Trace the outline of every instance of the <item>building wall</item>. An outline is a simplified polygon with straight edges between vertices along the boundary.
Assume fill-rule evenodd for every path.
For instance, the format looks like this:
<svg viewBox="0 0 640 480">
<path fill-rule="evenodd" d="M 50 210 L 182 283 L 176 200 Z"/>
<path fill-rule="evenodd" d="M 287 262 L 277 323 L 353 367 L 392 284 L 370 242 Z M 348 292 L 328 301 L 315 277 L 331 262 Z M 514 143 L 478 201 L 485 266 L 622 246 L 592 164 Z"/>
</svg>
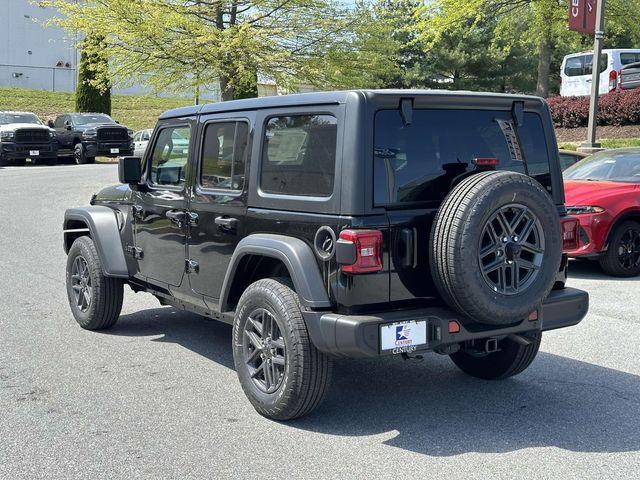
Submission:
<svg viewBox="0 0 640 480">
<path fill-rule="evenodd" d="M 77 51 L 65 33 L 57 27 L 43 27 L 42 22 L 52 17 L 53 12 L 49 9 L 45 9 L 31 3 L 27 0 L 0 0 L 0 86 L 7 86 L 71 92 L 75 90 L 76 81 Z"/>
</svg>

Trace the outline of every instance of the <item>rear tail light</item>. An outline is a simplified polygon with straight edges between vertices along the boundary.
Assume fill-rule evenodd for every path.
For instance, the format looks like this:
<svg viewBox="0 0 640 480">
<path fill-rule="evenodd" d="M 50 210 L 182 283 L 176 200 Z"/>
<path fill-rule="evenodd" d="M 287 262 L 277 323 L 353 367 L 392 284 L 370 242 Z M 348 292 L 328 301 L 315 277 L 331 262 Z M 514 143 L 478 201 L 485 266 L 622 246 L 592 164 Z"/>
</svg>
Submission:
<svg viewBox="0 0 640 480">
<path fill-rule="evenodd" d="M 336 260 L 341 265 L 342 273 L 355 274 L 369 273 L 382 270 L 383 266 L 382 259 L 382 246 L 383 236 L 381 231 L 377 230 L 352 230 L 348 229 L 340 232 L 339 238 L 336 248 Z"/>
<path fill-rule="evenodd" d="M 579 221 L 575 217 L 565 216 L 560 219 L 563 245 L 563 251 L 565 252 L 575 250 L 579 247 L 578 237 L 579 233 Z"/>
<path fill-rule="evenodd" d="M 499 160 L 496 158 L 473 158 L 473 163 L 477 166 L 495 167 L 499 164 Z"/>
<path fill-rule="evenodd" d="M 617 88 L 618 80 L 619 73 L 615 70 L 611 70 L 609 74 L 609 91 L 613 91 Z"/>
</svg>

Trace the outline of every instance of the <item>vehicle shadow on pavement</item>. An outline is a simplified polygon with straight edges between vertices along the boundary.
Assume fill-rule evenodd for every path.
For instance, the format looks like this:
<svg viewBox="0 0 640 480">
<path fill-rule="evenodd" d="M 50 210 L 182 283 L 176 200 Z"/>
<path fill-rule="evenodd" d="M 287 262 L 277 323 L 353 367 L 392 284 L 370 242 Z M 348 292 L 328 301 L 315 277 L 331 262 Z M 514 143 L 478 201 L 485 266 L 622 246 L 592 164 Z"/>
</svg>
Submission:
<svg viewBox="0 0 640 480">
<path fill-rule="evenodd" d="M 317 411 L 307 417 L 282 424 L 290 427 L 332 435 L 347 436 L 387 435 L 386 445 L 434 456 L 451 456 L 471 452 L 494 453 L 509 452 L 527 448 L 554 446 L 566 450 L 584 452 L 632 452 L 640 450 L 640 376 L 540 351 L 532 366 L 519 376 L 503 381 L 483 381 L 469 377 L 460 372 L 448 358 L 434 354 L 426 354 L 424 360 L 403 360 L 399 357 L 386 357 L 369 360 L 339 360 L 335 362 L 333 381 L 327 398 Z M 117 326 L 105 333 L 132 337 L 162 335 L 151 341 L 176 343 L 223 366 L 233 369 L 230 326 L 219 322 L 205 320 L 200 316 L 170 308 L 158 308 L 121 316 Z"/>
<path fill-rule="evenodd" d="M 640 277 L 617 277 L 609 275 L 602 270 L 597 261 L 577 260 L 570 260 L 568 271 L 569 275 L 569 279 L 574 278 L 578 279 L 597 280 L 630 281 L 636 281 L 640 280 Z"/>
<path fill-rule="evenodd" d="M 162 335 L 151 341 L 157 342 L 178 344 L 196 353 L 214 361 L 230 369 L 234 369 L 231 345 L 232 326 L 221 322 L 207 319 L 199 315 L 169 307 L 138 311 L 131 314 L 121 315 L 117 323 L 113 328 L 100 333 L 112 335 L 137 337 Z"/>
</svg>

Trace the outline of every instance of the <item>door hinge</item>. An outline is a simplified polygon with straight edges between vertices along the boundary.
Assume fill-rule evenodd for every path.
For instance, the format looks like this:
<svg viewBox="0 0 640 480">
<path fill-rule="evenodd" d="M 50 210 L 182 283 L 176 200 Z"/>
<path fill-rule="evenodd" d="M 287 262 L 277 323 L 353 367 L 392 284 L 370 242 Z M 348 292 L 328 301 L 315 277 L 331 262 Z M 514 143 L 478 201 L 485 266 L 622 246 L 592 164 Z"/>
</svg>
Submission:
<svg viewBox="0 0 640 480">
<path fill-rule="evenodd" d="M 197 261 L 190 259 L 185 259 L 185 269 L 186 273 L 198 273 L 199 269 L 199 264 Z"/>
<path fill-rule="evenodd" d="M 131 245 L 126 245 L 125 250 L 126 253 L 136 259 L 142 259 L 143 257 L 143 250 L 139 247 Z"/>
</svg>

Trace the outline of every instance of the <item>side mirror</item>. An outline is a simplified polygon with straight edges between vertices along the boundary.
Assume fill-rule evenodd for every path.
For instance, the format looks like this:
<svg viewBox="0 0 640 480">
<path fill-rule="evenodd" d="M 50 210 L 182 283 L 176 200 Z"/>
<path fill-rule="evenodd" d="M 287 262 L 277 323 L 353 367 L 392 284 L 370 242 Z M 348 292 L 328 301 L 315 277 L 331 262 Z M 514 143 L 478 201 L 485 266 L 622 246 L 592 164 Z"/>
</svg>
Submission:
<svg viewBox="0 0 640 480">
<path fill-rule="evenodd" d="M 47 125 L 49 126 L 47 127 L 54 128 L 54 124 L 53 120 L 48 120 Z"/>
<path fill-rule="evenodd" d="M 67 119 L 64 123 L 65 126 L 67 130 L 71 130 L 72 129 L 72 125 L 70 121 L 68 120 Z"/>
<path fill-rule="evenodd" d="M 122 157 L 119 161 L 119 166 L 118 171 L 119 181 L 124 184 L 137 185 L 140 183 L 142 177 L 141 166 L 141 159 L 138 157 Z"/>
</svg>

